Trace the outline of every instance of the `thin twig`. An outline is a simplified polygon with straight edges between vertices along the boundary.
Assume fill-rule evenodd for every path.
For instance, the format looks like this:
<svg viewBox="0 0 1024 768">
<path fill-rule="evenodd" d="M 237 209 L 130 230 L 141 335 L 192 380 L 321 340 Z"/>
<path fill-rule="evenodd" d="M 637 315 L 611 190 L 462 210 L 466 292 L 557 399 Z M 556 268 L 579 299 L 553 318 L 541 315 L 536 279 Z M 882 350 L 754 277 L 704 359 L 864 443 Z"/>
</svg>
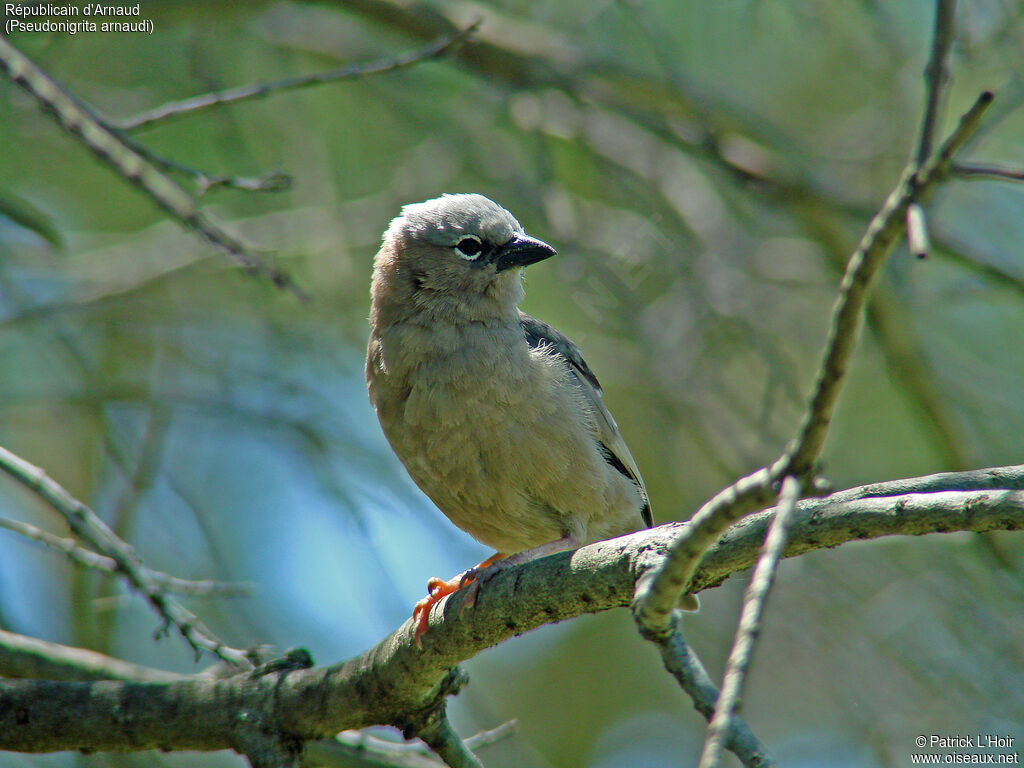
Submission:
<svg viewBox="0 0 1024 768">
<path fill-rule="evenodd" d="M 396 752 L 383 745 L 403 746 L 393 742 L 386 742 L 382 739 L 374 739 L 373 743 L 361 741 L 350 734 L 358 734 L 362 731 L 348 731 L 340 733 L 337 738 L 321 739 L 305 743 L 303 754 L 303 765 L 316 766 L 344 766 L 354 768 L 443 768 L 444 764 L 432 753 L 420 744 L 422 751 L 406 751 Z"/>
<path fill-rule="evenodd" d="M 942 106 L 950 77 L 949 55 L 952 44 L 956 4 L 956 0 L 936 0 L 935 15 L 930 56 L 924 71 L 925 87 L 925 106 L 914 156 L 915 170 L 922 168 L 931 156 Z M 909 251 L 920 260 L 927 257 L 929 237 L 923 209 L 916 200 L 907 208 L 906 228 Z"/>
<path fill-rule="evenodd" d="M 407 67 L 437 57 L 468 36 L 480 26 L 483 20 L 478 20 L 466 28 L 445 36 L 424 47 L 394 58 L 347 66 L 323 72 L 259 83 L 209 93 L 176 102 L 171 102 L 114 124 L 116 128 L 125 131 L 135 130 L 161 121 L 191 113 L 205 108 L 257 98 L 262 98 L 277 92 L 302 88 L 320 84 L 384 73 Z"/>
<path fill-rule="evenodd" d="M 198 196 L 204 196 L 207 192 L 220 188 L 231 188 L 254 193 L 272 193 L 284 191 L 291 187 L 292 177 L 287 173 L 277 170 L 267 172 L 257 177 L 239 177 L 207 172 L 160 155 L 141 142 L 136 140 L 121 129 L 105 120 L 104 125 L 124 143 L 146 159 L 168 171 L 187 176 L 196 183 Z"/>
<path fill-rule="evenodd" d="M 332 740 L 338 744 L 372 754 L 381 758 L 394 760 L 396 756 L 406 756 L 412 754 L 429 757 L 432 765 L 439 764 L 428 746 L 420 739 L 397 741 L 380 738 L 364 730 L 346 730 L 337 734 Z M 497 743 L 514 735 L 518 729 L 518 720 L 514 719 L 489 730 L 483 730 L 463 740 L 468 749 L 475 750 Z"/>
<path fill-rule="evenodd" d="M 931 156 L 943 99 L 950 76 L 948 60 L 952 43 L 956 5 L 956 0 L 936 0 L 936 11 L 929 60 L 924 71 L 926 87 L 926 103 L 915 154 L 916 163 L 919 167 L 924 165 Z"/>
<path fill-rule="evenodd" d="M 284 191 L 292 186 L 292 177 L 287 173 L 277 170 L 267 172 L 257 177 L 242 177 L 211 173 L 163 156 L 132 136 L 125 130 L 93 108 L 92 115 L 99 123 L 128 147 L 147 160 L 168 171 L 188 177 L 196 184 L 198 197 L 212 190 L 220 188 L 231 188 L 249 192 L 262 193 L 272 193 Z"/>
<path fill-rule="evenodd" d="M 113 576 L 119 575 L 120 568 L 115 560 L 79 545 L 75 539 L 61 537 L 24 522 L 0 517 L 0 528 L 6 529 L 60 552 L 77 564 Z M 168 593 L 186 594 L 190 596 L 204 596 L 215 595 L 228 597 L 245 596 L 252 593 L 253 585 L 248 583 L 221 582 L 210 580 L 186 580 L 163 572 L 142 568 L 147 578 L 157 587 Z"/>
<path fill-rule="evenodd" d="M 464 740 L 465 744 L 469 749 L 476 750 L 499 742 L 516 734 L 519 727 L 519 723 L 518 719 L 512 719 L 492 729 L 480 731 Z"/>
<path fill-rule="evenodd" d="M 788 530 L 801 490 L 801 482 L 792 475 L 783 480 L 778 507 L 745 594 L 741 617 L 727 662 L 721 691 L 708 730 L 698 768 L 717 768 L 727 736 L 730 732 L 739 704 L 757 636 L 759 635 L 764 607 L 775 577 L 777 567 L 788 538 Z"/>
<path fill-rule="evenodd" d="M 0 36 L 0 63 L 13 81 L 27 91 L 52 115 L 63 128 L 80 139 L 89 150 L 123 177 L 138 186 L 159 206 L 184 225 L 224 251 L 248 270 L 266 278 L 304 300 L 309 298 L 284 271 L 268 263 L 247 244 L 227 229 L 217 220 L 198 207 L 196 200 L 146 158 L 125 143 L 117 132 L 107 127 L 104 119 L 92 108 L 61 86 L 4 38 Z"/>
<path fill-rule="evenodd" d="M 113 559 L 129 583 L 140 592 L 160 616 L 167 626 L 174 626 L 198 655 L 203 649 L 229 663 L 245 667 L 251 666 L 246 652 L 226 646 L 213 636 L 197 617 L 163 592 L 149 577 L 147 571 L 131 547 L 117 536 L 88 506 L 74 497 L 40 469 L 0 446 L 0 468 L 45 501 L 62 515 L 76 535 L 95 550 Z"/>
<path fill-rule="evenodd" d="M 0 630 L 0 677 L 11 678 L 79 681 L 84 680 L 121 680 L 137 682 L 167 682 L 185 679 L 187 676 L 139 665 L 89 650 L 67 646 Z"/>
<path fill-rule="evenodd" d="M 665 667 L 676 679 L 684 691 L 692 700 L 695 708 L 706 720 L 711 721 L 719 698 L 719 692 L 699 658 L 685 638 L 682 629 L 684 615 L 682 611 L 674 611 L 670 620 L 670 632 L 658 642 Z M 746 768 L 768 768 L 777 764 L 741 717 L 732 718 L 725 733 L 724 747 L 732 751 Z"/>
<path fill-rule="evenodd" d="M 971 179 L 988 179 L 1015 182 L 1024 182 L 1024 170 L 1008 168 L 996 165 L 969 163 L 953 163 L 951 170 L 952 174 L 959 177 Z"/>
<path fill-rule="evenodd" d="M 770 469 L 762 468 L 727 487 L 706 502 L 693 517 L 685 529 L 676 539 L 661 566 L 650 571 L 638 581 L 633 607 L 634 617 L 645 637 L 656 641 L 670 633 L 670 618 L 705 553 L 732 523 L 749 513 L 767 507 L 775 497 Z"/>
</svg>

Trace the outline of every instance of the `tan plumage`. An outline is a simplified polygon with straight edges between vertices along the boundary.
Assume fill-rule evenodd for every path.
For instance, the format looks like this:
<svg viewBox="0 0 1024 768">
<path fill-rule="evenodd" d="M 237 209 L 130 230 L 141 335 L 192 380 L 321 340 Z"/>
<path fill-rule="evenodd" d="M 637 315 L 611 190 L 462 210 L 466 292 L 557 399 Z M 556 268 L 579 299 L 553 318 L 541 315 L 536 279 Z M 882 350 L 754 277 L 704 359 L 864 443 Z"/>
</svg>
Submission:
<svg viewBox="0 0 1024 768">
<path fill-rule="evenodd" d="M 449 195 L 405 208 L 387 229 L 375 261 L 366 373 L 370 397 L 389 442 L 417 484 L 456 525 L 503 555 L 516 555 L 497 567 L 632 531 L 651 523 L 647 494 L 635 462 L 601 398 L 600 386 L 575 345 L 555 329 L 520 312 L 523 266 L 555 254 L 553 248 L 524 234 L 521 225 L 504 209 L 481 195 Z"/>
</svg>

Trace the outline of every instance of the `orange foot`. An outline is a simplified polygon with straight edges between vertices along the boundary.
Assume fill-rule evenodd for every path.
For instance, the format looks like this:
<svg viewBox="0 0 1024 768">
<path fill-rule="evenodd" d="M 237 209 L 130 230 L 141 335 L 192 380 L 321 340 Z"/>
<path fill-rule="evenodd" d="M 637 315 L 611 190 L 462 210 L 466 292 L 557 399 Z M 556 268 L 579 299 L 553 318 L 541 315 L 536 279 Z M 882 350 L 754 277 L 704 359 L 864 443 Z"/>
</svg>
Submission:
<svg viewBox="0 0 1024 768">
<path fill-rule="evenodd" d="M 460 609 L 471 606 L 475 603 L 476 591 L 479 585 L 476 579 L 476 574 L 504 557 L 502 553 L 497 553 L 476 566 L 447 581 L 434 577 L 428 580 L 428 595 L 416 603 L 413 612 L 413 618 L 415 625 L 414 637 L 418 647 L 422 647 L 421 640 L 422 635 L 427 631 L 430 611 L 433 606 L 449 595 L 468 585 L 473 585 L 473 589 Z"/>
</svg>

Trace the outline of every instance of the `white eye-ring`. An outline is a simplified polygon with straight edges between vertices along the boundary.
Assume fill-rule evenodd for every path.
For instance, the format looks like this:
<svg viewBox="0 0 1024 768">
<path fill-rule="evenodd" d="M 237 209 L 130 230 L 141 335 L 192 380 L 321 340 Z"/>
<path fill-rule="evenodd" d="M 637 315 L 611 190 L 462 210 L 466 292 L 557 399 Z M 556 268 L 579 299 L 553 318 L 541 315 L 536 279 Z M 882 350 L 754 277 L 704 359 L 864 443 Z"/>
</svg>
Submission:
<svg viewBox="0 0 1024 768">
<path fill-rule="evenodd" d="M 475 235 L 468 234 L 463 236 L 457 244 L 453 248 L 456 254 L 461 258 L 472 261 L 478 258 L 483 251 L 483 247 L 481 239 Z"/>
</svg>

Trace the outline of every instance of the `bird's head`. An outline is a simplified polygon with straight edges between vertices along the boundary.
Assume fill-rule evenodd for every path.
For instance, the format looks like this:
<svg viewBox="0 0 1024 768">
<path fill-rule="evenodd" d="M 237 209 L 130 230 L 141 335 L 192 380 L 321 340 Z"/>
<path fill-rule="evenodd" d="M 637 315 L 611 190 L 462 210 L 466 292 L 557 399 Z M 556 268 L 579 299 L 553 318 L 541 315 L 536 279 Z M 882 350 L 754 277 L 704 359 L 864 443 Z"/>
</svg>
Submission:
<svg viewBox="0 0 1024 768">
<path fill-rule="evenodd" d="M 447 313 L 460 308 L 475 319 L 487 319 L 487 315 L 513 313 L 522 297 L 521 268 L 555 255 L 555 250 L 543 242 L 526 234 L 520 224 L 508 211 L 480 194 L 448 194 L 426 202 L 406 205 L 386 230 L 375 264 L 374 299 L 400 302 L 423 309 L 435 309 Z"/>
</svg>

